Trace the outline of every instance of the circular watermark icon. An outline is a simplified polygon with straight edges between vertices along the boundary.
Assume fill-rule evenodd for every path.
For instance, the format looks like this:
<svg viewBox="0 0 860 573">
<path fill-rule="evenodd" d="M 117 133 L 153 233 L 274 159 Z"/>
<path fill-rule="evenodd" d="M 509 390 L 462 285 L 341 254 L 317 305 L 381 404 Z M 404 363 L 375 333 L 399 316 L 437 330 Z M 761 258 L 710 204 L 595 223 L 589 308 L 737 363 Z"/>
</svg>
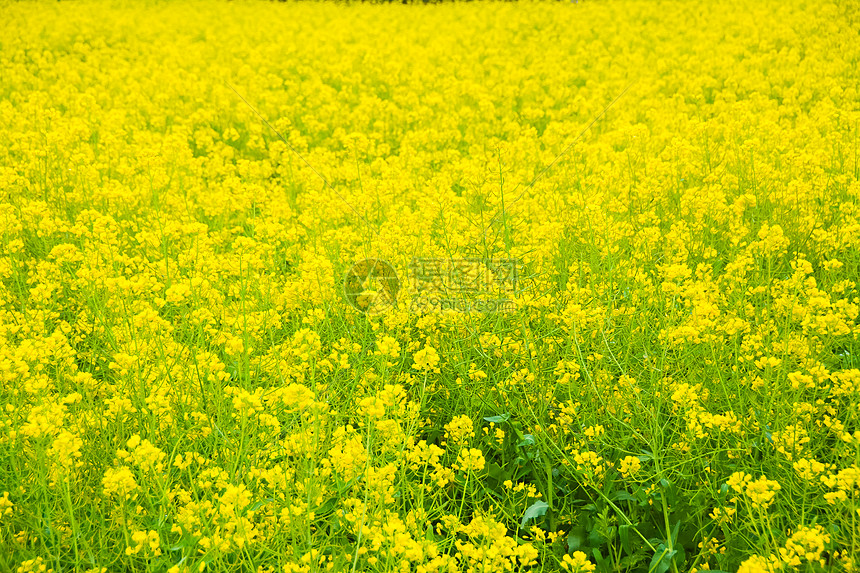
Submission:
<svg viewBox="0 0 860 573">
<path fill-rule="evenodd" d="M 396 298 L 401 285 L 394 268 L 389 262 L 379 259 L 365 259 L 354 264 L 347 272 L 344 279 L 344 294 L 348 303 L 361 312 L 368 314 L 380 314 L 390 309 L 396 305 Z"/>
</svg>

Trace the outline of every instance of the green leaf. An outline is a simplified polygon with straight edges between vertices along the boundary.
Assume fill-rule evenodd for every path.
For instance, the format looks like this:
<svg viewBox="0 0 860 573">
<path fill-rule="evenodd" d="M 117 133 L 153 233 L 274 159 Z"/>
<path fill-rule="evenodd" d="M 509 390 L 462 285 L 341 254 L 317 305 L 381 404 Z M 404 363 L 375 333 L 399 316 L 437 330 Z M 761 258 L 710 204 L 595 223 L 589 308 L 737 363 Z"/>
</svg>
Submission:
<svg viewBox="0 0 860 573">
<path fill-rule="evenodd" d="M 664 478 L 660 480 L 661 487 L 662 486 L 665 493 L 665 498 L 669 505 L 674 506 L 676 502 L 676 498 L 674 485 L 669 481 Z"/>
<path fill-rule="evenodd" d="M 621 541 L 622 547 L 626 554 L 632 555 L 633 551 L 630 541 L 630 530 L 632 529 L 632 525 L 620 525 L 618 529 L 619 535 Z"/>
<path fill-rule="evenodd" d="M 521 521 L 520 528 L 525 528 L 527 521 L 532 520 L 545 515 L 550 506 L 547 503 L 541 500 L 537 500 L 528 508 L 527 508 Z"/>
<path fill-rule="evenodd" d="M 488 422 L 499 424 L 506 422 L 510 417 L 510 413 L 505 413 L 500 415 L 488 417 L 484 417 L 483 419 Z"/>
<path fill-rule="evenodd" d="M 251 506 L 247 511 L 253 511 L 255 512 L 268 503 L 272 502 L 275 500 L 271 498 L 266 498 L 266 499 L 258 501 Z"/>
<path fill-rule="evenodd" d="M 578 526 L 571 529 L 567 537 L 568 552 L 572 553 L 582 547 L 586 538 L 586 532 L 585 528 L 581 526 Z"/>
<path fill-rule="evenodd" d="M 536 442 L 534 437 L 530 434 L 524 434 L 520 442 L 518 442 L 517 447 L 529 446 L 533 446 Z"/>
<path fill-rule="evenodd" d="M 673 559 L 679 570 L 684 570 L 681 566 L 687 560 L 686 552 L 682 545 L 677 545 Z"/>
<path fill-rule="evenodd" d="M 591 529 L 588 535 L 588 543 L 592 546 L 599 546 L 604 544 L 608 541 L 601 533 L 596 526 Z"/>
<path fill-rule="evenodd" d="M 649 573 L 666 573 L 670 568 L 672 559 L 676 553 L 676 551 L 669 551 L 664 544 L 661 543 L 657 548 L 649 566 Z"/>
<path fill-rule="evenodd" d="M 620 490 L 613 493 L 608 496 L 612 501 L 637 501 L 637 498 L 626 491 Z"/>
<path fill-rule="evenodd" d="M 322 504 L 314 509 L 315 514 L 320 515 L 325 515 L 331 512 L 336 508 L 338 499 L 337 497 L 332 497 L 328 499 Z"/>
<path fill-rule="evenodd" d="M 592 552 L 595 559 L 596 563 L 599 567 L 602 570 L 607 568 L 606 560 L 602 555 L 598 548 L 595 547 Z"/>
<path fill-rule="evenodd" d="M 491 462 L 488 466 L 488 473 L 489 477 L 494 479 L 501 483 L 502 482 L 510 478 L 509 472 L 505 470 L 497 464 Z"/>
</svg>

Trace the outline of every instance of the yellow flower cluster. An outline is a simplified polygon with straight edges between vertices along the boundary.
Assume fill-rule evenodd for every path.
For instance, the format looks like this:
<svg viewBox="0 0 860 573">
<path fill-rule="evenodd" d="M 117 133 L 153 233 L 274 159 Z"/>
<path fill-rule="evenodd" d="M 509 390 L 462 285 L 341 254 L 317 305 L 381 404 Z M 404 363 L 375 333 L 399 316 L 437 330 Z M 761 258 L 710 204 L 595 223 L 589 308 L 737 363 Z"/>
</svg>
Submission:
<svg viewBox="0 0 860 573">
<path fill-rule="evenodd" d="M 128 546 L 125 551 L 126 555 L 136 555 L 142 552 L 154 556 L 161 555 L 159 534 L 155 531 L 151 530 L 149 531 L 136 531 L 131 534 L 131 540 L 133 544 Z"/>
<path fill-rule="evenodd" d="M 751 475 L 743 472 L 735 472 L 730 477 L 727 483 L 735 492 L 745 495 L 749 500 L 754 508 L 765 509 L 772 505 L 777 492 L 781 489 L 780 484 L 763 476 L 756 480 L 753 480 Z"/>
<path fill-rule="evenodd" d="M 640 459 L 635 456 L 627 456 L 622 459 L 619 465 L 619 471 L 625 479 L 631 479 L 641 470 L 642 466 Z"/>
<path fill-rule="evenodd" d="M 563 555 L 562 565 L 563 570 L 572 573 L 592 573 L 595 569 L 595 565 L 589 561 L 585 553 L 581 551 L 575 551 L 572 556 L 568 554 Z"/>
<path fill-rule="evenodd" d="M 739 569 L 739 573 L 752 573 L 763 572 L 768 573 L 786 570 L 786 568 L 796 569 L 805 563 L 816 564 L 822 567 L 827 567 L 827 560 L 823 555 L 826 544 L 830 543 L 831 538 L 822 526 L 817 525 L 813 527 L 801 527 L 794 533 L 790 535 L 783 547 L 779 549 L 778 554 L 772 554 L 768 557 L 753 556 L 743 562 Z"/>
<path fill-rule="evenodd" d="M 0 497 L 0 518 L 6 518 L 10 517 L 13 513 L 15 505 L 9 498 L 9 492 L 4 491 L 2 497 Z"/>
<path fill-rule="evenodd" d="M 478 472 L 485 468 L 485 460 L 483 453 L 480 449 L 469 448 L 460 451 L 457 462 L 455 466 L 458 469 L 465 472 Z"/>
<path fill-rule="evenodd" d="M 129 461 L 145 471 L 150 471 L 161 472 L 164 468 L 164 462 L 167 456 L 164 452 L 154 445 L 147 439 L 143 439 L 138 435 L 134 435 L 125 442 L 128 450 L 122 449 L 117 452 L 117 457 L 125 461 Z"/>
<path fill-rule="evenodd" d="M 538 555 L 537 549 L 531 543 L 519 543 L 514 539 L 506 535 L 506 527 L 488 516 L 477 515 L 468 524 L 458 527 L 458 531 L 462 533 L 468 538 L 464 541 L 456 540 L 455 545 L 457 551 L 456 556 L 464 566 L 462 570 L 471 571 L 515 571 L 535 565 Z"/>
<path fill-rule="evenodd" d="M 449 423 L 445 425 L 445 439 L 454 444 L 458 444 L 466 442 L 474 437 L 474 423 L 468 415 L 462 414 L 453 418 Z"/>
<path fill-rule="evenodd" d="M 857 551 L 860 270 L 860 106 L 857 2 L 752 0 L 723 5 L 682 0 L 532 3 L 447 3 L 434 7 L 325 3 L 178 2 L 4 3 L 0 28 L 0 291 L 0 546 L 9 571 L 51 570 L 274 571 L 582 571 L 636 569 L 654 549 L 653 522 L 677 548 L 670 569 L 852 568 Z M 397 276 L 367 277 L 363 293 L 350 293 L 350 271 L 384 260 Z M 561 535 L 586 523 L 589 552 L 573 551 Z"/>
<path fill-rule="evenodd" d="M 439 372 L 438 364 L 440 359 L 436 349 L 431 346 L 426 346 L 415 353 L 413 358 L 415 368 L 420 371 L 431 372 Z"/>
<path fill-rule="evenodd" d="M 831 504 L 860 499 L 860 468 L 856 463 L 851 466 L 822 478 L 822 481 L 825 486 L 834 490 L 824 494 L 825 499 Z"/>
<path fill-rule="evenodd" d="M 138 487 L 138 485 L 133 474 L 128 467 L 122 466 L 118 468 L 108 468 L 105 472 L 104 477 L 102 481 L 105 494 L 110 496 L 116 495 L 121 499 L 127 500 L 132 498 L 132 495 Z"/>
</svg>

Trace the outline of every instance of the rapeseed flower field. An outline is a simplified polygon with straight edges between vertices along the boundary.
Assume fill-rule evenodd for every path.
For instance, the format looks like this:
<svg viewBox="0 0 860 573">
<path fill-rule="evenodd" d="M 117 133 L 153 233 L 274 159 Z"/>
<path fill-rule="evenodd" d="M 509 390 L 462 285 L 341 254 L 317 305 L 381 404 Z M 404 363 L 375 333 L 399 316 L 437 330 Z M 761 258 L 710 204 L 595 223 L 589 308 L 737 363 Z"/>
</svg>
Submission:
<svg viewBox="0 0 860 573">
<path fill-rule="evenodd" d="M 860 12 L 853 2 L 629 0 L 562 3 L 403 5 L 119 0 L 3 3 L 0 43 L 0 572 L 504 572 L 858 571 L 860 563 L 860 375 L 857 279 L 860 275 Z"/>
</svg>

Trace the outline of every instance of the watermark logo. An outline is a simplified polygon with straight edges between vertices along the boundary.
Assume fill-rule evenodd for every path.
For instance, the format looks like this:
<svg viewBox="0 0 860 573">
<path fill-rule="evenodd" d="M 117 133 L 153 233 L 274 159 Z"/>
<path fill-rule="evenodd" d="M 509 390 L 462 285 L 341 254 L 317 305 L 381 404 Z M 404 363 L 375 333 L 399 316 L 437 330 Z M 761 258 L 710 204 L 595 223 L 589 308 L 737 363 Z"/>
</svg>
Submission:
<svg viewBox="0 0 860 573">
<path fill-rule="evenodd" d="M 518 291 L 518 261 L 514 259 L 486 259 L 478 258 L 456 259 L 424 258 L 413 258 L 410 264 L 409 275 L 413 289 L 419 292 L 435 291 L 459 293 L 514 292 Z"/>
<path fill-rule="evenodd" d="M 391 264 L 381 259 L 365 259 L 354 264 L 346 274 L 344 281 L 344 294 L 348 303 L 359 311 L 368 314 L 380 314 L 394 307 L 400 287 L 400 283 L 395 270 Z"/>
<path fill-rule="evenodd" d="M 519 291 L 519 261 L 515 259 L 466 258 L 462 259 L 427 258 L 412 258 L 408 268 L 410 299 L 405 306 L 412 312 L 506 313 L 514 311 L 516 306 L 511 297 Z M 401 289 L 397 274 L 391 264 L 381 259 L 367 259 L 357 263 L 347 272 L 344 282 L 344 291 L 347 302 L 359 311 L 369 314 L 380 314 L 398 305 L 397 296 Z"/>
</svg>

